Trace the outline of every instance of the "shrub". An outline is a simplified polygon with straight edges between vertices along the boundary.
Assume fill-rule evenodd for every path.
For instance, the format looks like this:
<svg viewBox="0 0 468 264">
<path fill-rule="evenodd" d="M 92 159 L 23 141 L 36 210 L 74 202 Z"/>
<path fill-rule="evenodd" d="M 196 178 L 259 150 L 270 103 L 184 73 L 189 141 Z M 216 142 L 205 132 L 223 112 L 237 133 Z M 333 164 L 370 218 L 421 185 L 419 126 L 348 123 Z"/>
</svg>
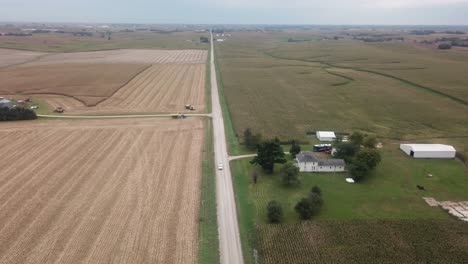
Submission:
<svg viewBox="0 0 468 264">
<path fill-rule="evenodd" d="M 272 223 L 277 223 L 281 222 L 283 215 L 283 211 L 280 203 L 274 200 L 273 200 L 269 202 L 267 206 L 267 217 L 269 222 Z"/>
</svg>

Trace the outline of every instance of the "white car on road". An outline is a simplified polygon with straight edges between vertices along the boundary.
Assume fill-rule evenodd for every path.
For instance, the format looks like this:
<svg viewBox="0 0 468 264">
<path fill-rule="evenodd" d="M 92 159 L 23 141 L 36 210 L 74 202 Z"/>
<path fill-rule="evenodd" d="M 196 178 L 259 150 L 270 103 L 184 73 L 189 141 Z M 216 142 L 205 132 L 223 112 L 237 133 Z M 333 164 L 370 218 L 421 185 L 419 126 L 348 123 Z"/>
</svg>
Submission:
<svg viewBox="0 0 468 264">
<path fill-rule="evenodd" d="M 222 163 L 218 163 L 218 167 L 217 165 L 218 170 L 223 170 L 223 164 Z"/>
</svg>

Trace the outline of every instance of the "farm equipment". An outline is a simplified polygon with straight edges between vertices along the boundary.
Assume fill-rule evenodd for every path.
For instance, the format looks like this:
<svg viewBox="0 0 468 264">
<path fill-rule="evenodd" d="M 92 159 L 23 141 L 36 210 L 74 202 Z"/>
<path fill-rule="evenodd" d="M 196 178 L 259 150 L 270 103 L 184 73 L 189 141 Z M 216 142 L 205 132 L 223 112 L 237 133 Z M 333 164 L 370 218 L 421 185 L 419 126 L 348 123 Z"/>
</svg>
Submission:
<svg viewBox="0 0 468 264">
<path fill-rule="evenodd" d="M 187 116 L 183 114 L 173 114 L 170 116 L 174 119 L 185 119 Z"/>
<path fill-rule="evenodd" d="M 319 145 L 314 145 L 313 147 L 313 151 L 316 152 L 327 152 L 329 151 L 331 154 L 332 149 L 332 145 L 330 144 L 317 144 Z M 328 153 L 326 153 L 328 154 L 330 154 Z"/>
<path fill-rule="evenodd" d="M 60 107 L 57 107 L 54 111 L 54 112 L 59 113 L 63 113 L 64 112 L 64 108 Z"/>
<path fill-rule="evenodd" d="M 190 104 L 186 105 L 185 104 L 185 109 L 193 111 L 196 109 Z"/>
</svg>

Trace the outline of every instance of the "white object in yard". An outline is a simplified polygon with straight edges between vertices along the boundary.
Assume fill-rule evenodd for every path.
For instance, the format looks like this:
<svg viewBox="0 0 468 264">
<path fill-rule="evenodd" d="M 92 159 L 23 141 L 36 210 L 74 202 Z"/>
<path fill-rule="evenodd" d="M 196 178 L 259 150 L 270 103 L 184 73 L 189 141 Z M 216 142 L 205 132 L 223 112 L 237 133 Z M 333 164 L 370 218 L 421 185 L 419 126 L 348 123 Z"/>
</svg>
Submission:
<svg viewBox="0 0 468 264">
<path fill-rule="evenodd" d="M 31 109 L 38 109 L 38 106 L 36 105 L 34 105 L 29 108 Z"/>
<path fill-rule="evenodd" d="M 218 170 L 223 170 L 223 164 L 222 163 L 218 163 Z"/>
<path fill-rule="evenodd" d="M 355 181 L 351 178 L 346 178 L 346 182 L 351 183 L 355 183 Z"/>
<path fill-rule="evenodd" d="M 345 171 L 345 164 L 344 160 L 340 159 L 320 159 L 315 156 L 313 152 L 308 151 L 304 151 L 296 155 L 295 164 L 299 169 L 300 172 L 341 172 Z"/>
<path fill-rule="evenodd" d="M 400 149 L 408 155 L 415 158 L 447 158 L 445 159 L 455 158 L 456 151 L 454 147 L 450 145 L 436 144 L 400 144 Z"/>
<path fill-rule="evenodd" d="M 336 140 L 336 136 L 334 132 L 330 131 L 317 131 L 316 133 L 316 137 L 321 141 L 334 141 Z"/>
</svg>

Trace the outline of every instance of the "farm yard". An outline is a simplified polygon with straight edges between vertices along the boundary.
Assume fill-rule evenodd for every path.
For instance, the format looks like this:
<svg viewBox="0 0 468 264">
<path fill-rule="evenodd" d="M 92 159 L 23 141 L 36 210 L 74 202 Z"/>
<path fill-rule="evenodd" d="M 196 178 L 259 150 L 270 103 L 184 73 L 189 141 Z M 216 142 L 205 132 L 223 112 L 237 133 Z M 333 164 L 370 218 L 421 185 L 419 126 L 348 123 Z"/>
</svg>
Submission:
<svg viewBox="0 0 468 264">
<path fill-rule="evenodd" d="M 232 164 L 233 176 L 239 213 L 240 228 L 247 263 L 254 263 L 253 249 L 257 250 L 263 263 L 391 263 L 397 262 L 406 263 L 428 262 L 443 263 L 463 263 L 468 261 L 465 253 L 468 249 L 466 238 L 468 234 L 468 225 L 445 212 L 441 208 L 429 206 L 423 198 L 427 196 L 442 201 L 467 201 L 468 178 L 463 164 L 456 160 L 422 160 L 410 159 L 391 142 L 385 142 L 382 152 L 382 163 L 370 178 L 359 184 L 350 184 L 345 181 L 347 173 L 300 173 L 301 184 L 297 187 L 284 187 L 281 182 L 279 173 L 268 175 L 249 163 L 249 159 L 236 161 Z M 294 209 L 295 204 L 311 190 L 316 184 L 323 192 L 324 205 L 319 214 L 308 221 L 300 221 Z M 267 220 L 267 205 L 272 199 L 281 203 L 284 216 L 281 224 L 270 224 Z M 253 170 L 260 174 L 257 184 L 253 184 L 252 175 Z M 425 191 L 418 190 L 417 185 L 425 186 Z M 438 240 L 437 247 L 432 243 Z"/>
<path fill-rule="evenodd" d="M 117 50 L 115 51 L 104 51 L 58 54 L 49 54 L 31 62 L 16 66 L 6 67 L 0 70 L 0 77 L 3 81 L 0 85 L 0 94 L 13 96 L 18 95 L 33 95 L 48 102 L 51 108 L 64 107 L 67 113 L 77 114 L 90 113 L 161 112 L 171 112 L 178 111 L 187 103 L 193 104 L 197 112 L 204 111 L 206 66 L 207 52 L 202 50 Z"/>
<path fill-rule="evenodd" d="M 0 160 L 0 202 L 2 209 L 0 213 L 0 263 L 79 263 L 83 262 L 98 263 L 198 263 L 198 213 L 200 193 L 202 150 L 205 135 L 203 121 L 199 119 L 177 121 L 162 119 L 124 120 L 68 121 L 44 121 L 1 124 L 0 129 L 0 143 L 7 156 Z"/>
</svg>

